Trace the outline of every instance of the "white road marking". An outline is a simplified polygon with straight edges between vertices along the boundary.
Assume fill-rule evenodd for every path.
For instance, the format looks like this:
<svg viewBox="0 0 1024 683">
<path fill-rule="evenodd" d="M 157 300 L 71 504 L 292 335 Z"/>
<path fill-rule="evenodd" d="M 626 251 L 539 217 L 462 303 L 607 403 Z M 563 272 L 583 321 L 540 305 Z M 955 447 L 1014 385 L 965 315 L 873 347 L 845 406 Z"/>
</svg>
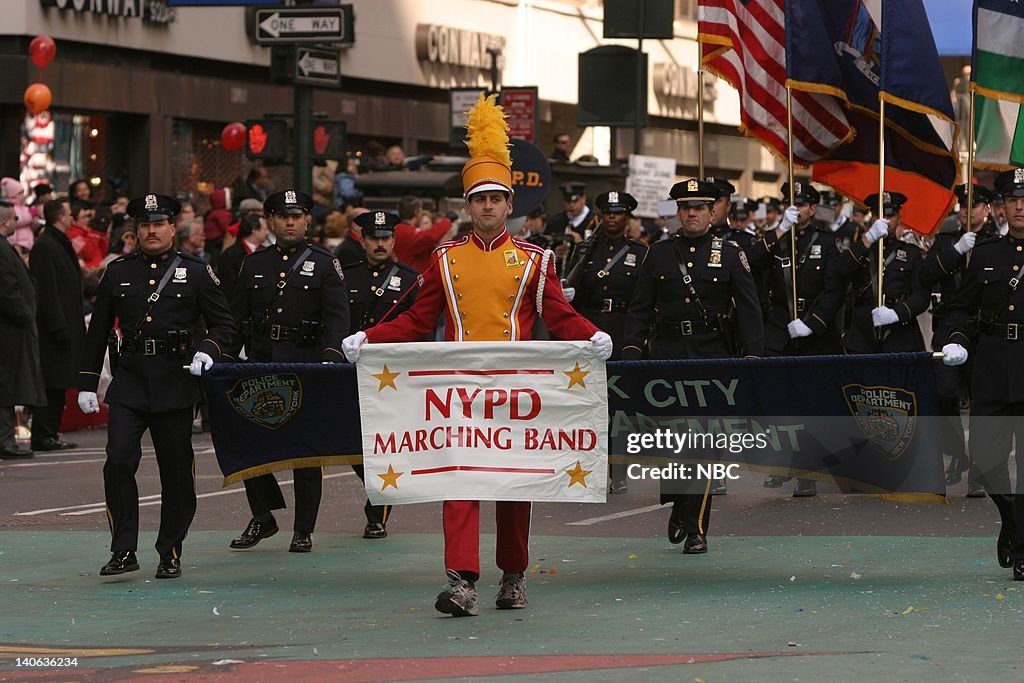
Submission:
<svg viewBox="0 0 1024 683">
<path fill-rule="evenodd" d="M 566 523 L 566 525 L 573 526 L 589 526 L 603 522 L 652 512 L 664 508 L 659 504 L 633 509 L 596 517 Z"/>
<path fill-rule="evenodd" d="M 33 511 L 25 513 L 14 513 L 18 515 L 28 515 L 41 514 L 45 512 L 58 512 L 62 510 L 76 510 L 72 511 L 61 512 L 61 516 L 78 516 L 101 513 L 105 512 L 106 508 L 105 503 L 92 503 L 94 504 L 83 505 L 40 511 Z M 245 492 L 244 486 L 236 487 L 197 495 L 197 499 L 214 497 Z M 161 505 L 160 494 L 153 495 L 140 497 L 140 503 L 140 507 Z M 329 479 L 347 476 L 355 476 L 354 472 L 349 471 L 324 475 L 323 479 Z M 278 483 L 284 485 L 292 484 L 294 480 L 283 480 Z"/>
<path fill-rule="evenodd" d="M 96 463 L 105 462 L 106 458 L 100 458 L 96 459 L 91 459 L 69 460 L 60 461 L 38 462 L 28 462 L 11 464 L 8 466 L 12 468 L 19 467 L 32 467 L 56 465 L 83 464 Z"/>
</svg>

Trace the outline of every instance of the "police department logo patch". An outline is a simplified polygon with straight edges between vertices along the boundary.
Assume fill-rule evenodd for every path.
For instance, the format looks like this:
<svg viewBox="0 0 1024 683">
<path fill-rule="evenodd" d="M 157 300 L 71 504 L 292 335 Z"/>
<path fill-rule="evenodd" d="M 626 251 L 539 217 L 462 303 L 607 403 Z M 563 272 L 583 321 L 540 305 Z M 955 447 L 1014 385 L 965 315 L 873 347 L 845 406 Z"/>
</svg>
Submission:
<svg viewBox="0 0 1024 683">
<path fill-rule="evenodd" d="M 608 204 L 615 204 L 619 203 L 619 194 L 615 191 L 611 191 L 608 195 Z"/>
<path fill-rule="evenodd" d="M 187 277 L 187 268 L 183 267 L 176 267 L 173 276 L 175 281 L 184 281 Z"/>
<path fill-rule="evenodd" d="M 155 211 L 158 207 L 158 203 L 155 194 L 148 194 L 145 198 L 145 203 L 144 208 L 148 211 Z"/>
<path fill-rule="evenodd" d="M 386 216 L 384 212 L 379 211 L 375 213 L 375 217 L 374 221 L 375 225 L 386 225 Z"/>
<path fill-rule="evenodd" d="M 1024 183 L 1024 168 L 1018 168 L 1014 170 L 1014 184 L 1020 184 Z"/>
<path fill-rule="evenodd" d="M 296 374 L 283 374 L 265 375 L 247 378 L 239 381 L 227 392 L 228 401 L 244 417 L 260 426 L 274 430 L 280 428 L 298 411 L 302 403 L 302 388 L 300 379 Z"/>
<path fill-rule="evenodd" d="M 694 180 L 690 180 L 687 184 L 687 192 L 694 192 L 698 191 L 699 186 L 698 181 Z"/>
<path fill-rule="evenodd" d="M 843 393 L 849 407 L 861 430 L 870 442 L 884 452 L 888 459 L 897 460 L 911 443 L 915 431 L 918 414 L 918 407 L 915 394 L 900 388 L 884 386 L 864 386 L 857 383 L 843 386 Z"/>
<path fill-rule="evenodd" d="M 289 190 L 285 192 L 285 204 L 297 204 L 297 199 L 296 194 L 293 190 Z"/>
<path fill-rule="evenodd" d="M 303 264 L 301 269 L 303 273 L 313 273 L 315 266 L 315 262 L 307 260 Z"/>
</svg>

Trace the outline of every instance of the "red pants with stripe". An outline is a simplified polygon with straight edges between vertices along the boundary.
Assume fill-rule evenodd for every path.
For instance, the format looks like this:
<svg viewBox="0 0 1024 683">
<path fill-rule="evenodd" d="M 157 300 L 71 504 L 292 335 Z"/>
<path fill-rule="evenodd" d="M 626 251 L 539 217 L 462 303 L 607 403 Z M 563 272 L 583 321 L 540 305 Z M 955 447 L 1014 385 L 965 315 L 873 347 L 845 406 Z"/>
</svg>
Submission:
<svg viewBox="0 0 1024 683">
<path fill-rule="evenodd" d="M 445 546 L 445 567 L 460 573 L 480 575 L 479 546 L 479 527 L 480 501 L 445 501 L 443 505 L 443 522 Z M 504 571 L 515 573 L 526 571 L 529 560 L 528 546 L 531 512 L 531 502 L 495 502 L 496 510 L 496 565 Z"/>
</svg>

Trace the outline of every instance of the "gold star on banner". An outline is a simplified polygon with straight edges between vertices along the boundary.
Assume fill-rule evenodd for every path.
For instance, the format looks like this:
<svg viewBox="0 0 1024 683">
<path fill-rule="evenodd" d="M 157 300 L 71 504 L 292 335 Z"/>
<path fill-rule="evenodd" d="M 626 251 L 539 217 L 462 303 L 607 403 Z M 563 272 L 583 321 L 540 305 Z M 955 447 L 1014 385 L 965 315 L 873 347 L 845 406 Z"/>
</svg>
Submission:
<svg viewBox="0 0 1024 683">
<path fill-rule="evenodd" d="M 405 472 L 395 472 L 390 462 L 386 473 L 375 475 L 383 480 L 381 491 L 390 486 L 398 490 L 397 482 L 398 478 Z"/>
<path fill-rule="evenodd" d="M 584 379 L 590 372 L 581 369 L 577 361 L 573 370 L 569 371 L 563 371 L 569 378 L 569 383 L 566 389 L 571 389 L 573 386 L 578 385 L 586 389 L 586 385 Z"/>
<path fill-rule="evenodd" d="M 569 475 L 570 479 L 569 483 L 567 487 L 570 487 L 575 484 L 579 484 L 585 488 L 588 488 L 585 477 L 593 471 L 582 469 L 581 465 L 578 459 L 573 469 L 564 470 L 565 473 Z"/>
<path fill-rule="evenodd" d="M 379 386 L 378 391 L 382 391 L 384 388 L 389 386 L 397 391 L 397 387 L 394 380 L 402 374 L 391 372 L 385 363 L 382 373 L 370 375 L 379 381 Z"/>
</svg>

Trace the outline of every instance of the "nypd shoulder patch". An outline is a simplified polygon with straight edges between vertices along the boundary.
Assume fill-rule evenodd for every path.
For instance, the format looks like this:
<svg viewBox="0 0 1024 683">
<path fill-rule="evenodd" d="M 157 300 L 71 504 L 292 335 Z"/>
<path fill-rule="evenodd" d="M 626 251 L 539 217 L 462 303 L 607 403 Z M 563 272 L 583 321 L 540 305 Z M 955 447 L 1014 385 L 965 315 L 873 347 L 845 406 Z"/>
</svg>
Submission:
<svg viewBox="0 0 1024 683">
<path fill-rule="evenodd" d="M 215 283 L 216 285 L 220 286 L 221 283 L 219 279 L 216 275 L 211 265 L 206 265 L 206 269 L 209 274 L 211 278 Z"/>
</svg>

